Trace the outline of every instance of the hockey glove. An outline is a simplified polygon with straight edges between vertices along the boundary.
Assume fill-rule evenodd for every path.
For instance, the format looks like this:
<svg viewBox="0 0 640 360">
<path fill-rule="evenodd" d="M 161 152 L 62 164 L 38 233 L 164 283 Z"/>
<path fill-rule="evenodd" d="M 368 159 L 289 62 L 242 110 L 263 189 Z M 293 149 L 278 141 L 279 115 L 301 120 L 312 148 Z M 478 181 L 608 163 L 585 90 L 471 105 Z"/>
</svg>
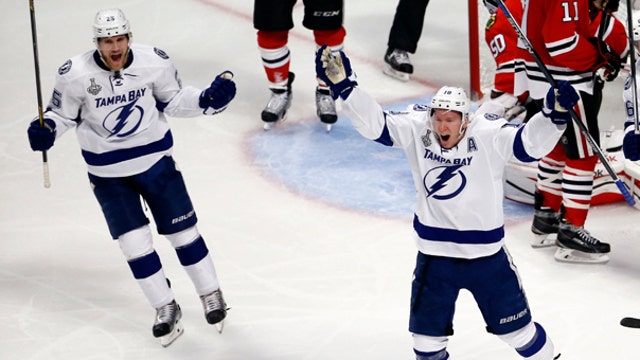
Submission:
<svg viewBox="0 0 640 360">
<path fill-rule="evenodd" d="M 43 125 L 40 125 L 39 118 L 31 122 L 27 132 L 30 145 L 33 151 L 45 151 L 49 149 L 53 146 L 56 136 L 56 125 L 54 121 L 48 118 L 43 118 Z"/>
<path fill-rule="evenodd" d="M 613 81 L 618 76 L 622 63 L 620 56 L 604 41 L 596 37 L 592 37 L 587 39 L 595 48 L 599 57 L 592 68 L 593 72 L 601 68 L 604 68 L 604 79 L 607 81 Z"/>
<path fill-rule="evenodd" d="M 334 101 L 339 97 L 344 100 L 348 97 L 352 90 L 357 84 L 351 68 L 350 61 L 342 51 L 338 52 L 337 57 L 332 53 L 331 49 L 324 45 L 318 49 L 316 56 L 316 75 L 329 86 Z"/>
<path fill-rule="evenodd" d="M 203 113 L 206 115 L 211 115 L 219 113 L 225 110 L 228 105 L 235 96 L 236 92 L 236 84 L 232 81 L 233 73 L 229 71 L 225 71 L 217 76 L 211 84 L 209 88 L 203 90 L 199 98 L 199 106 L 204 109 Z"/>
<path fill-rule="evenodd" d="M 625 122 L 625 135 L 623 141 L 623 151 L 625 158 L 634 161 L 640 160 L 640 135 L 634 133 L 634 124 L 631 122 Z"/>
<path fill-rule="evenodd" d="M 545 99 L 545 105 L 542 111 L 543 115 L 551 120 L 554 124 L 561 125 L 565 125 L 571 118 L 571 114 L 567 111 L 576 105 L 579 99 L 579 95 L 568 81 L 558 81 L 555 88 L 550 88 Z"/>
</svg>

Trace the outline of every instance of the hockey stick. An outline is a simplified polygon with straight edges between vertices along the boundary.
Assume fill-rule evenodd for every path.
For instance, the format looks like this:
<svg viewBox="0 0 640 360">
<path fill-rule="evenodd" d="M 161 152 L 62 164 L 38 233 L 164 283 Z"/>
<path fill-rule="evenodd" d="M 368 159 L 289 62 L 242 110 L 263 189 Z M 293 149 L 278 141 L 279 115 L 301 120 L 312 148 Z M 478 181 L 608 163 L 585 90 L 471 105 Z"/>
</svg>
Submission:
<svg viewBox="0 0 640 360">
<path fill-rule="evenodd" d="M 580 130 L 588 143 L 596 154 L 628 204 L 631 206 L 635 205 L 635 200 L 611 166 L 590 133 L 573 108 L 568 110 L 574 123 Z M 531 43 L 525 35 L 522 30 L 505 4 L 503 0 L 498 0 L 498 5 L 505 15 L 520 39 L 530 53 L 551 87 L 555 88 L 558 85 L 546 66 L 541 60 Z"/>
<path fill-rule="evenodd" d="M 635 56 L 635 44 L 633 30 L 632 7 L 631 0 L 626 0 L 627 8 L 627 27 L 629 43 L 630 70 L 631 74 L 631 82 L 634 105 L 634 134 L 640 134 L 638 111 L 638 99 L 637 88 Z"/>
<path fill-rule="evenodd" d="M 36 83 L 38 114 L 40 126 L 44 126 L 43 110 L 40 78 L 39 61 L 37 41 L 37 36 L 35 15 L 34 0 L 29 0 L 30 12 L 31 26 L 34 60 Z M 50 181 L 48 161 L 47 151 L 43 149 L 42 154 L 44 185 L 45 188 L 50 188 L 51 184 Z"/>
<path fill-rule="evenodd" d="M 640 328 L 640 318 L 626 317 L 620 321 L 620 325 L 631 328 Z"/>
</svg>

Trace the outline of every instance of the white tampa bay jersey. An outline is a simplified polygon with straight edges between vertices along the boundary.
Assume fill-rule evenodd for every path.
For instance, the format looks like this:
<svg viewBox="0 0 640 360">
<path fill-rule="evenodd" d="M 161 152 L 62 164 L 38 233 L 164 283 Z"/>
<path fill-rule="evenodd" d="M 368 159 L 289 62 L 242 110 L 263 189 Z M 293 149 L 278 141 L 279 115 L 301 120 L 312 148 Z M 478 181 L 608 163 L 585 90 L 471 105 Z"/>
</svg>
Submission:
<svg viewBox="0 0 640 360">
<path fill-rule="evenodd" d="M 636 75 L 636 82 L 632 81 L 632 72 L 629 73 L 625 81 L 623 93 L 623 99 L 626 111 L 625 129 L 625 133 L 629 132 L 634 131 L 635 125 L 635 115 L 638 111 L 637 105 L 640 100 L 638 99 L 634 100 L 634 95 L 632 86 L 635 84 L 636 88 L 636 96 L 640 97 L 640 92 L 639 83 L 640 79 Z M 640 75 L 640 61 L 636 61 L 635 67 L 636 69 L 635 73 Z"/>
<path fill-rule="evenodd" d="M 61 136 L 69 129 L 75 126 L 82 153 L 90 173 L 102 177 L 119 177 L 137 174 L 146 170 L 164 156 L 171 154 L 173 142 L 171 132 L 164 114 L 179 117 L 190 117 L 202 115 L 203 111 L 198 105 L 200 90 L 193 87 L 182 87 L 177 71 L 167 55 L 163 51 L 149 46 L 132 43 L 125 68 L 118 72 L 111 71 L 104 64 L 96 49 L 69 59 L 59 68 L 52 96 L 44 116 L 56 122 L 57 137 Z"/>
<path fill-rule="evenodd" d="M 504 228 L 503 201 L 503 173 L 507 162 L 514 157 L 522 161 L 532 161 L 540 158 L 552 150 L 566 126 L 557 126 L 540 113 L 532 118 L 525 126 L 510 125 L 502 117 L 504 109 L 498 102 L 486 102 L 476 112 L 459 144 L 450 150 L 443 149 L 437 140 L 429 119 L 430 109 L 424 105 L 412 105 L 404 112 L 386 112 L 363 90 L 355 88 L 345 102 L 343 108 L 358 132 L 364 137 L 386 145 L 404 149 L 411 168 L 417 195 L 413 225 L 419 251 L 426 254 L 462 258 L 476 258 L 494 254 L 503 246 Z"/>
</svg>

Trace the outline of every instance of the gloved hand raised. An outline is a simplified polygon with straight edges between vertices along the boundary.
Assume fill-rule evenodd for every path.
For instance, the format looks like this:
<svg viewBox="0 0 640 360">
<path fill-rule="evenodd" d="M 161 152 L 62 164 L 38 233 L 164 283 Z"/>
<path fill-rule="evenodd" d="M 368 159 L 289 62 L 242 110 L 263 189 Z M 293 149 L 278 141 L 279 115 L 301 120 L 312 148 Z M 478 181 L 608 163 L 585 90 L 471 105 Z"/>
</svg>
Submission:
<svg viewBox="0 0 640 360">
<path fill-rule="evenodd" d="M 634 133 L 634 124 L 631 122 L 625 122 L 625 135 L 623 141 L 623 151 L 625 158 L 634 161 L 640 160 L 640 135 Z"/>
<path fill-rule="evenodd" d="M 357 84 L 351 68 L 350 61 L 341 50 L 335 57 L 330 48 L 324 45 L 318 49 L 316 56 L 316 75 L 329 86 L 334 101 L 339 97 L 345 100 Z"/>
<path fill-rule="evenodd" d="M 232 79 L 234 74 L 230 71 L 225 71 L 218 75 L 207 89 L 203 90 L 199 98 L 199 106 L 204 109 L 203 113 L 207 115 L 212 115 L 224 111 L 230 102 L 235 97 L 236 91 L 236 86 Z"/>
<path fill-rule="evenodd" d="M 56 125 L 54 121 L 48 118 L 44 118 L 42 127 L 40 124 L 39 119 L 37 119 L 31 122 L 27 132 L 30 145 L 33 151 L 45 151 L 49 149 L 53 146 L 56 136 Z"/>
<path fill-rule="evenodd" d="M 542 110 L 543 115 L 550 119 L 554 123 L 558 125 L 565 125 L 571 118 L 571 114 L 567 111 L 574 107 L 580 99 L 578 94 L 568 81 L 558 81 L 555 88 L 550 88 L 544 101 L 545 105 Z"/>
<path fill-rule="evenodd" d="M 604 69 L 604 77 L 606 81 L 613 81 L 618 75 L 622 65 L 622 61 L 619 54 L 618 54 L 604 41 L 596 37 L 586 39 L 596 48 L 598 57 L 591 70 L 597 71 L 600 67 Z"/>
</svg>

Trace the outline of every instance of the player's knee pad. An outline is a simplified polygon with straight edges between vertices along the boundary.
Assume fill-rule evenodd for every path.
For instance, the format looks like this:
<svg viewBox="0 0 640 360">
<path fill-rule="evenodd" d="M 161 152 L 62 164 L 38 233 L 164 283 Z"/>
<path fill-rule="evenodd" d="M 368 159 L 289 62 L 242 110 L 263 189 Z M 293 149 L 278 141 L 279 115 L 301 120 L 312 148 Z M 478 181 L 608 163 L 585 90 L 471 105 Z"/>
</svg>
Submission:
<svg viewBox="0 0 640 360">
<path fill-rule="evenodd" d="M 262 49 L 277 49 L 286 48 L 288 41 L 288 35 L 289 31 L 267 31 L 259 30 L 257 33 L 257 42 L 258 46 Z"/>
<path fill-rule="evenodd" d="M 199 262 L 209 254 L 206 244 L 195 226 L 178 233 L 169 235 L 166 235 L 174 247 L 180 262 L 184 266 L 188 266 L 196 264 Z"/>
<path fill-rule="evenodd" d="M 343 49 L 343 45 L 346 34 L 345 28 L 341 26 L 339 29 L 327 30 L 313 30 L 315 42 L 318 46 L 326 45 L 330 48 L 332 52 L 336 52 Z"/>
<path fill-rule="evenodd" d="M 192 226 L 182 231 L 172 234 L 166 234 L 164 235 L 170 242 L 173 247 L 176 248 L 182 247 L 192 242 L 197 239 L 200 235 L 198 230 L 196 226 Z"/>
<path fill-rule="evenodd" d="M 148 224 L 121 235 L 117 239 L 122 252 L 127 260 L 127 261 L 138 258 L 153 252 L 153 241 L 151 231 Z"/>
<path fill-rule="evenodd" d="M 423 335 L 412 333 L 413 341 L 413 346 L 416 357 L 417 360 L 441 360 L 450 359 L 446 349 L 448 342 L 448 337 L 439 337 Z"/>
<path fill-rule="evenodd" d="M 146 225 L 137 229 L 128 232 L 120 236 L 118 240 L 121 249 L 125 257 L 134 277 L 139 280 L 148 278 L 157 273 L 162 269 L 160 258 L 153 248 L 153 242 L 150 227 Z"/>
<path fill-rule="evenodd" d="M 539 323 L 531 322 L 524 327 L 511 333 L 502 335 L 498 335 L 498 337 L 514 348 L 521 356 L 530 360 L 544 360 L 553 358 L 554 347 L 552 342 L 548 337 L 543 327 Z"/>
</svg>

